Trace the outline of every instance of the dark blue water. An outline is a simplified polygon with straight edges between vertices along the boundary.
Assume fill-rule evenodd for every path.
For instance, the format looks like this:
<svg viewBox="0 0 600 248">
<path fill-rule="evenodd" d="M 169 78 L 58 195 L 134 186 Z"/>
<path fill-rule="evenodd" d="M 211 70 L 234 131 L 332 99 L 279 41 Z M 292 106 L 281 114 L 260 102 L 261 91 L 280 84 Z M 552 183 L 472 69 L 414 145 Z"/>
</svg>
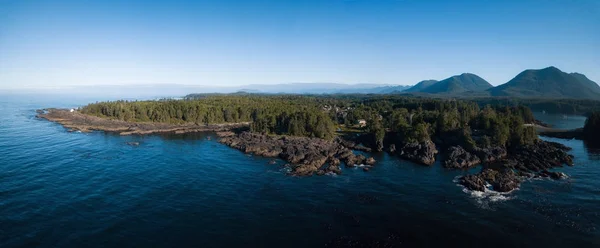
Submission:
<svg viewBox="0 0 600 248">
<path fill-rule="evenodd" d="M 466 192 L 452 181 L 465 172 L 446 170 L 439 165 L 424 167 L 383 154 L 376 155 L 379 164 L 368 173 L 358 169 L 344 169 L 343 175 L 301 178 L 286 176 L 282 160 L 276 165 L 268 165 L 269 159 L 249 156 L 205 138 L 213 134 L 149 136 L 119 136 L 100 132 L 88 133 L 69 133 L 60 125 L 35 118 L 35 109 L 45 107 L 73 107 L 101 99 L 78 99 L 36 96 L 5 96 L 0 99 L 0 247 L 241 247 L 304 247 L 428 245 L 508 246 L 588 247 L 600 245 L 600 158 L 598 151 L 586 147 L 581 141 L 551 139 L 573 147 L 576 166 L 560 168 L 571 177 L 564 181 L 535 180 L 524 183 L 520 189 L 505 195 L 491 193 L 477 194 Z M 134 147 L 127 145 L 128 141 L 139 141 L 141 146 Z"/>
</svg>

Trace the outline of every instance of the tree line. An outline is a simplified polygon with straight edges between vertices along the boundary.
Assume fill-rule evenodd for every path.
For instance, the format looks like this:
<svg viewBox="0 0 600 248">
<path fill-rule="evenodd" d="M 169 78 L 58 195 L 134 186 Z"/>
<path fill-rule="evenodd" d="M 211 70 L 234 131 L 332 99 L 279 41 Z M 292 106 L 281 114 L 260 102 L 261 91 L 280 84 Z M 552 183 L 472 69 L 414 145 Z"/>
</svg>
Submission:
<svg viewBox="0 0 600 248">
<path fill-rule="evenodd" d="M 449 99 L 438 99 L 383 95 L 321 95 L 317 96 L 295 95 L 266 95 L 244 94 L 227 95 L 215 94 L 197 94 L 188 96 L 181 100 L 96 102 L 81 108 L 83 113 L 102 117 L 135 122 L 160 122 L 176 124 L 191 123 L 202 125 L 222 123 L 251 122 L 251 130 L 260 133 L 315 137 L 329 139 L 335 136 L 337 128 L 343 126 L 355 126 L 360 119 L 368 122 L 361 132 L 372 134 L 375 143 L 380 149 L 387 135 L 393 134 L 399 143 L 414 142 L 421 142 L 434 139 L 442 140 L 447 144 L 461 145 L 467 148 L 495 146 L 516 146 L 530 143 L 537 139 L 536 131 L 523 125 L 534 121 L 534 117 L 530 109 L 522 105 L 490 104 L 482 106 L 477 101 Z"/>
</svg>

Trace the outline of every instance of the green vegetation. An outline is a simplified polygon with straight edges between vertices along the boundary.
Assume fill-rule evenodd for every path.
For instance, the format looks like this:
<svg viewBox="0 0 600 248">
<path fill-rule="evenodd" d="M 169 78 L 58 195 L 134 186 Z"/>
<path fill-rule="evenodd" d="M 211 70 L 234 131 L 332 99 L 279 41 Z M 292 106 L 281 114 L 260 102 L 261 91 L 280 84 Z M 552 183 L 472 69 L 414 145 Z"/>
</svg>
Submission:
<svg viewBox="0 0 600 248">
<path fill-rule="evenodd" d="M 489 97 L 485 98 L 475 98 L 469 99 L 477 102 L 481 106 L 489 105 L 498 106 L 516 106 L 521 105 L 526 106 L 533 111 L 541 112 L 544 111 L 548 113 L 582 115 L 596 111 L 600 111 L 600 101 L 595 100 L 577 99 L 563 99 L 541 98 L 520 98 L 498 97 Z"/>
<path fill-rule="evenodd" d="M 249 95 L 234 96 L 212 95 L 203 95 L 202 97 L 183 100 L 137 101 L 130 102 L 126 101 L 102 102 L 87 105 L 81 109 L 83 113 L 96 116 L 134 122 L 159 122 L 175 124 L 191 123 L 202 124 L 210 124 L 252 122 L 252 131 L 265 133 L 315 137 L 328 139 L 333 137 L 335 129 L 332 119 L 319 109 L 316 101 L 309 97 L 293 96 L 276 96 L 268 97 Z"/>
<path fill-rule="evenodd" d="M 446 145 L 460 145 L 468 149 L 495 145 L 506 146 L 520 145 L 532 142 L 537 136 L 532 128 L 527 128 L 523 124 L 533 122 L 533 115 L 528 108 L 521 106 L 486 106 L 481 108 L 477 102 L 448 99 L 436 99 L 383 95 L 344 95 L 322 96 L 274 95 L 255 95 L 249 94 L 227 95 L 209 94 L 207 95 L 191 95 L 182 100 L 140 101 L 129 102 L 125 101 L 105 102 L 90 104 L 82 109 L 82 113 L 108 118 L 138 122 L 151 122 L 212 124 L 221 123 L 252 122 L 251 130 L 255 132 L 324 138 L 329 139 L 335 136 L 336 125 L 342 125 L 347 130 L 359 130 L 366 134 L 371 134 L 373 146 L 379 150 L 383 149 L 383 139 L 394 139 L 398 143 L 427 141 L 433 138 L 441 139 Z M 361 128 L 358 124 L 359 120 L 366 120 L 367 125 Z"/>
</svg>

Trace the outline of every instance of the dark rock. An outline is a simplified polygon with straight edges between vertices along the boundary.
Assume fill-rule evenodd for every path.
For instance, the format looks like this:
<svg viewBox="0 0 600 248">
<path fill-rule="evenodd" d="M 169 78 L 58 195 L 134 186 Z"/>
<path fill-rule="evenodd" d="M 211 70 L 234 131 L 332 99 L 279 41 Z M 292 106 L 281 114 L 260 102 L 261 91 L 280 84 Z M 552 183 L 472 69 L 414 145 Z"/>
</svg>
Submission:
<svg viewBox="0 0 600 248">
<path fill-rule="evenodd" d="M 230 131 L 224 131 L 222 132 L 216 132 L 217 137 L 230 137 L 235 135 L 235 133 Z"/>
<path fill-rule="evenodd" d="M 335 165 L 331 165 L 324 171 L 334 173 L 339 175 L 339 174 L 343 173 L 342 172 L 340 167 L 336 165 L 334 166 Z"/>
<path fill-rule="evenodd" d="M 495 191 L 502 192 L 508 192 L 513 190 L 519 187 L 521 182 L 520 178 L 517 175 L 513 170 L 506 170 L 501 173 L 498 174 L 495 181 L 491 181 L 490 183 Z"/>
<path fill-rule="evenodd" d="M 389 152 L 391 153 L 395 153 L 396 152 L 396 148 L 395 144 L 391 144 L 389 147 Z"/>
<path fill-rule="evenodd" d="M 353 166 L 356 164 L 364 164 L 367 159 L 362 155 L 356 155 L 349 149 L 340 143 L 342 140 L 337 138 L 335 142 L 316 138 L 283 136 L 272 136 L 247 132 L 243 132 L 235 135 L 226 134 L 220 135 L 220 142 L 229 146 L 247 153 L 267 157 L 278 157 L 292 164 L 291 169 L 291 174 L 302 176 L 306 176 L 314 174 L 322 174 L 330 172 L 340 174 L 341 170 L 339 166 L 342 161 L 348 166 Z"/>
<path fill-rule="evenodd" d="M 467 175 L 460 178 L 459 183 L 467 188 L 467 189 L 477 191 L 485 191 L 486 182 L 485 181 L 482 177 L 477 174 L 473 175 Z"/>
<path fill-rule="evenodd" d="M 487 168 L 477 174 L 467 175 L 460 178 L 459 183 L 465 187 L 470 190 L 481 191 L 485 191 L 486 187 L 488 183 L 492 185 L 493 190 L 500 192 L 508 192 L 513 190 L 519 187 L 521 180 L 517 174 L 513 170 L 509 169 L 504 170 L 500 172 L 496 170 Z"/>
<path fill-rule="evenodd" d="M 356 157 L 353 153 L 352 155 L 346 156 L 344 159 L 344 164 L 345 162 L 346 167 L 355 167 L 356 165 Z"/>
<path fill-rule="evenodd" d="M 565 174 L 561 172 L 552 172 L 545 170 L 538 173 L 538 175 L 542 177 L 548 177 L 555 180 L 563 179 L 567 177 L 566 174 Z"/>
<path fill-rule="evenodd" d="M 477 165 L 482 162 L 478 157 L 468 152 L 459 146 L 453 146 L 448 149 L 447 153 L 446 158 L 443 164 L 445 168 L 464 169 L 469 168 L 473 166 Z"/>
<path fill-rule="evenodd" d="M 511 151 L 509 160 L 513 160 L 516 168 L 520 170 L 532 172 L 538 172 L 556 167 L 560 167 L 564 164 L 572 166 L 573 164 L 573 156 L 566 152 L 569 148 L 559 143 L 543 141 L 539 140 L 533 144 L 519 147 Z"/>
<path fill-rule="evenodd" d="M 353 150 L 366 152 L 370 152 L 373 150 L 370 148 L 366 147 L 362 145 L 356 144 L 355 142 L 349 141 L 339 137 L 337 137 L 334 141 L 342 145 L 343 146 Z"/>
<path fill-rule="evenodd" d="M 330 157 L 328 161 L 329 165 L 332 166 L 339 166 L 341 162 L 338 158 L 332 157 Z"/>
<path fill-rule="evenodd" d="M 475 148 L 474 152 L 480 159 L 483 163 L 487 163 L 499 161 L 507 157 L 507 151 L 505 148 L 501 147 L 492 147 L 490 148 Z"/>
<path fill-rule="evenodd" d="M 141 144 L 138 142 L 126 142 L 127 145 L 134 146 L 138 146 Z"/>
<path fill-rule="evenodd" d="M 522 171 L 518 171 L 518 175 L 522 177 L 529 178 L 533 178 L 535 175 L 532 173 Z"/>
<path fill-rule="evenodd" d="M 383 140 L 377 140 L 376 143 L 376 150 L 379 152 L 383 151 L 384 147 Z"/>
<path fill-rule="evenodd" d="M 371 166 L 375 164 L 376 162 L 376 160 L 372 157 L 368 157 L 370 158 L 367 158 L 365 162 L 366 164 Z"/>
<path fill-rule="evenodd" d="M 355 164 L 358 165 L 364 165 L 366 162 L 366 157 L 364 155 L 360 154 L 357 156 L 356 156 L 355 160 Z"/>
<path fill-rule="evenodd" d="M 400 150 L 400 155 L 401 157 L 412 161 L 418 163 L 426 165 L 432 165 L 435 161 L 435 155 L 438 152 L 433 142 L 429 140 L 429 141 L 419 143 L 415 142 L 405 144 Z"/>
</svg>

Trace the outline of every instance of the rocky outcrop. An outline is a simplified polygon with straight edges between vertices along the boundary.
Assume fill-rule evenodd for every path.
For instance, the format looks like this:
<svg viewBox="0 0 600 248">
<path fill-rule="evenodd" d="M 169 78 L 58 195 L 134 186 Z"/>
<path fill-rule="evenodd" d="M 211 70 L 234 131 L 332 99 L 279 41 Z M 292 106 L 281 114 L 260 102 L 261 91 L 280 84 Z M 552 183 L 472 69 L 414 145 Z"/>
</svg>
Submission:
<svg viewBox="0 0 600 248">
<path fill-rule="evenodd" d="M 512 169 L 508 169 L 501 171 L 496 170 L 488 168 L 476 174 L 473 174 L 464 176 L 459 179 L 459 183 L 467 188 L 467 189 L 477 191 L 485 191 L 487 188 L 487 184 L 491 185 L 492 190 L 500 192 L 508 192 L 518 188 L 522 180 Z"/>
<path fill-rule="evenodd" d="M 561 172 L 552 172 L 545 170 L 538 173 L 539 178 L 540 177 L 548 177 L 555 180 L 563 179 L 567 178 L 567 175 Z"/>
<path fill-rule="evenodd" d="M 248 132 L 242 132 L 242 133 L 230 136 L 225 136 L 221 138 L 220 142 L 243 152 L 265 157 L 277 157 L 285 160 L 291 164 L 291 174 L 301 176 L 306 176 L 315 174 L 320 175 L 330 173 L 341 174 L 340 164 L 344 162 L 348 167 L 352 167 L 358 164 L 375 163 L 373 158 L 367 158 L 363 155 L 356 155 L 348 148 L 337 142 L 315 138 L 282 136 L 272 136 Z"/>
<path fill-rule="evenodd" d="M 481 161 L 479 157 L 475 155 L 468 152 L 460 146 L 453 146 L 447 149 L 446 158 L 444 161 L 443 166 L 447 168 L 460 169 L 464 169 L 472 167 L 481 163 Z"/>
<path fill-rule="evenodd" d="M 564 173 L 547 171 L 550 169 L 561 166 L 565 164 L 573 166 L 573 156 L 567 153 L 570 148 L 558 143 L 539 140 L 532 144 L 519 147 L 511 150 L 507 158 L 501 161 L 498 157 L 506 157 L 505 153 L 503 149 L 492 149 L 485 153 L 487 156 L 491 151 L 492 156 L 488 157 L 488 161 L 497 161 L 496 165 L 498 169 L 485 168 L 482 172 L 472 175 L 467 175 L 460 178 L 460 184 L 471 190 L 484 191 L 487 184 L 491 185 L 493 190 L 501 192 L 508 192 L 518 187 L 523 178 L 540 177 L 545 177 L 557 180 L 566 178 L 567 177 Z"/>
<path fill-rule="evenodd" d="M 383 151 L 384 147 L 384 145 L 383 140 L 377 140 L 376 143 L 376 150 L 379 152 Z"/>
<path fill-rule="evenodd" d="M 570 148 L 558 143 L 539 140 L 532 144 L 523 146 L 516 149 L 511 150 L 508 166 L 520 171 L 536 173 L 556 167 L 561 167 L 565 164 L 572 166 L 573 164 L 573 156 L 567 153 Z"/>
<path fill-rule="evenodd" d="M 399 154 L 402 158 L 418 163 L 425 165 L 432 165 L 435 161 L 435 156 L 438 152 L 435 145 L 432 141 L 420 142 L 422 143 L 415 142 L 407 143 L 400 149 Z"/>
<path fill-rule="evenodd" d="M 351 141 L 338 137 L 334 140 L 334 141 L 340 144 L 349 149 L 366 152 L 372 152 L 372 149 L 368 147 L 362 146 L 364 145 L 356 144 L 355 142 Z"/>
<path fill-rule="evenodd" d="M 375 165 L 376 161 L 374 158 L 370 157 L 371 158 L 367 158 L 365 162 L 366 164 L 371 166 L 374 165 Z"/>
<path fill-rule="evenodd" d="M 469 174 L 471 175 L 466 175 L 462 177 L 459 179 L 459 183 L 465 187 L 470 190 L 477 191 L 485 191 L 486 187 L 486 181 L 478 174 Z"/>
<path fill-rule="evenodd" d="M 389 147 L 388 151 L 391 153 L 395 153 L 396 151 L 396 146 L 395 144 L 391 144 Z"/>
<path fill-rule="evenodd" d="M 489 163 L 499 161 L 506 158 L 508 154 L 506 149 L 502 147 L 496 146 L 497 147 L 485 148 L 476 148 L 475 147 L 474 152 L 479 158 L 483 163 Z"/>
</svg>

